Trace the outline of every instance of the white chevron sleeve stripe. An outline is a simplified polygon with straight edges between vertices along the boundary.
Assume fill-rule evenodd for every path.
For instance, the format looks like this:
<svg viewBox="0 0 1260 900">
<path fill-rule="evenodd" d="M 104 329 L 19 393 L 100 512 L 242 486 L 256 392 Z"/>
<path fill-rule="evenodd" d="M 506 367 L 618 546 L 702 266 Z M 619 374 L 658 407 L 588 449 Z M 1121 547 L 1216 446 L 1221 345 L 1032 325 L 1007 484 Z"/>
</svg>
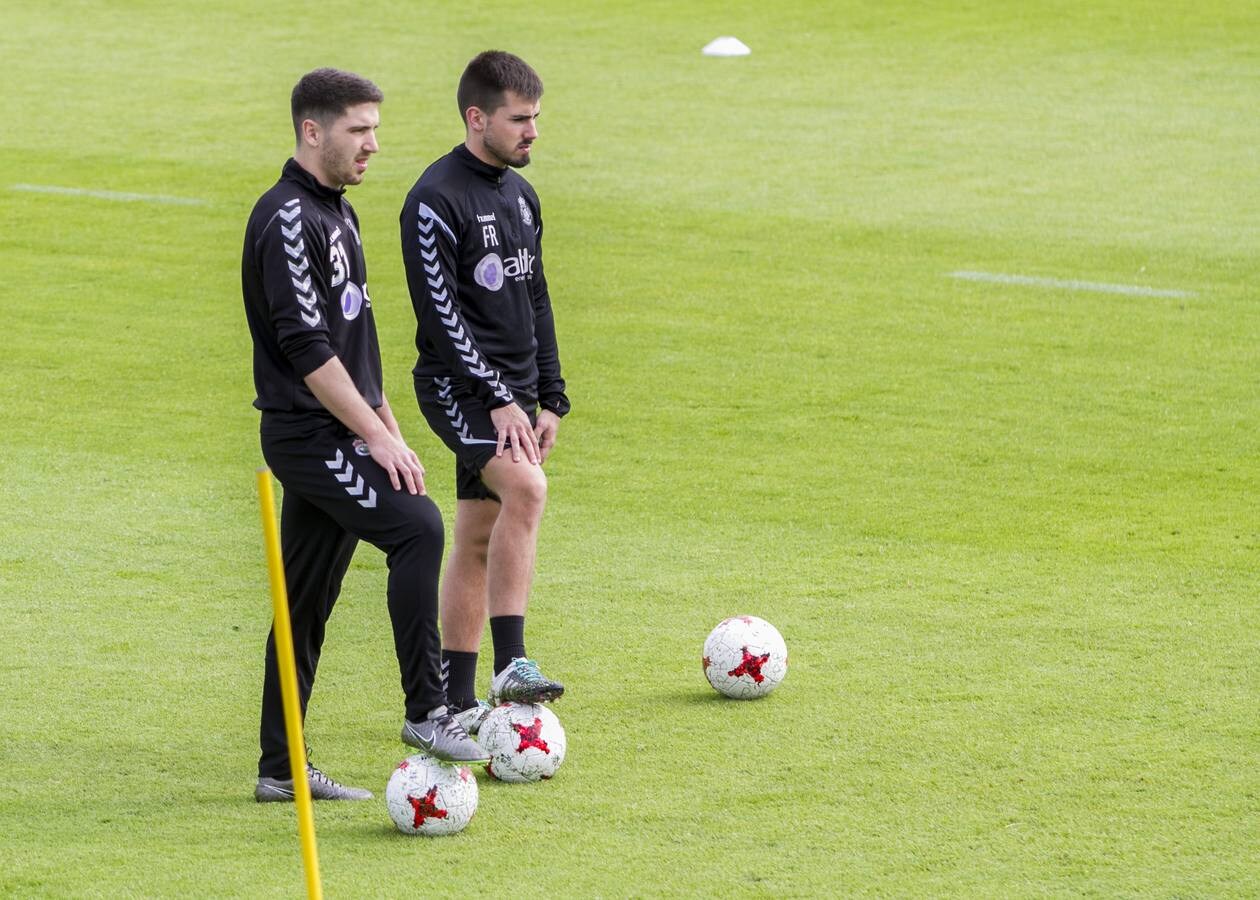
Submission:
<svg viewBox="0 0 1260 900">
<path fill-rule="evenodd" d="M 513 398 L 511 393 L 501 381 L 497 372 L 486 364 L 453 309 L 453 301 L 447 292 L 441 266 L 434 261 L 424 265 L 429 292 L 450 340 L 466 367 L 469 373 L 486 381 L 498 399 L 510 402 Z M 419 203 L 417 223 L 420 244 L 427 249 L 435 243 L 433 232 L 434 223 L 441 227 L 454 243 L 455 238 L 452 232 L 429 206 Z M 430 259 L 429 252 L 421 251 L 426 260 Z M 468 443 L 466 434 L 461 432 L 461 439 Z M 432 250 L 432 259 L 436 260 L 436 250 Z"/>
<path fill-rule="evenodd" d="M 422 221 L 427 219 L 437 223 L 450 238 L 452 242 L 456 242 L 456 238 L 454 234 L 447 224 L 438 216 L 434 210 L 423 203 L 420 203 L 418 209 L 419 216 Z M 422 232 L 431 230 L 431 225 L 428 229 L 422 228 Z"/>
<path fill-rule="evenodd" d="M 293 224 L 288 227 L 281 225 L 280 230 L 284 238 L 283 248 L 290 259 L 288 263 L 291 274 L 291 281 L 295 294 L 295 298 L 302 308 L 300 315 L 303 321 L 312 328 L 320 326 L 321 317 L 317 308 L 317 298 L 311 291 L 311 275 L 305 274 L 310 266 L 304 242 L 301 235 L 302 228 L 300 199 L 295 198 L 285 203 L 279 214 L 282 220 Z"/>
</svg>

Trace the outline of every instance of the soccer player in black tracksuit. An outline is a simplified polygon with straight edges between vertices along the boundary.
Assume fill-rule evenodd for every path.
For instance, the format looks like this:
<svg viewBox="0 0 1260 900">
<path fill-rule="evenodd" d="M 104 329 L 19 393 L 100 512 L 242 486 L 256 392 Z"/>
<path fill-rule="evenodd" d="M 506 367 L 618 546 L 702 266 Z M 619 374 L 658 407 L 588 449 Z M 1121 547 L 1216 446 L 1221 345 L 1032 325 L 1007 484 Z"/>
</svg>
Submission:
<svg viewBox="0 0 1260 900">
<path fill-rule="evenodd" d="M 298 145 L 277 183 L 256 203 L 247 225 L 242 264 L 243 297 L 253 344 L 254 372 L 263 456 L 283 486 L 281 538 L 303 714 L 311 692 L 328 619 L 359 539 L 383 549 L 389 570 L 388 606 L 405 697 L 404 741 L 446 760 L 473 763 L 487 758 L 447 710 L 440 675 L 437 592 L 443 542 L 441 514 L 425 493 L 421 463 L 404 441 L 382 389 L 381 363 L 357 218 L 344 196 L 344 186 L 361 182 L 376 141 L 381 94 L 374 84 L 351 73 L 322 68 L 304 76 L 294 89 L 291 104 Z M 264 801 L 294 798 L 273 634 L 267 640 L 260 735 L 261 754 L 255 798 Z M 370 792 L 340 785 L 307 763 L 308 782 L 316 799 L 368 799 Z"/>
<path fill-rule="evenodd" d="M 403 258 L 418 323 L 415 383 L 419 404 L 430 426 L 455 453 L 457 464 L 457 508 L 454 545 L 441 590 L 443 665 L 449 702 L 468 731 L 475 732 L 489 708 L 475 698 L 476 655 L 488 613 L 494 646 L 494 674 L 490 691 L 491 705 L 504 700 L 542 702 L 559 698 L 564 686 L 543 676 L 525 651 L 524 620 L 547 484 L 541 466 L 554 446 L 560 419 L 569 411 L 541 252 L 542 221 L 537 193 L 515 170 L 529 163 L 543 86 L 535 71 L 515 55 L 491 50 L 472 59 L 461 78 L 457 97 L 466 128 L 465 142 L 427 168 L 408 194 L 400 216 Z"/>
</svg>

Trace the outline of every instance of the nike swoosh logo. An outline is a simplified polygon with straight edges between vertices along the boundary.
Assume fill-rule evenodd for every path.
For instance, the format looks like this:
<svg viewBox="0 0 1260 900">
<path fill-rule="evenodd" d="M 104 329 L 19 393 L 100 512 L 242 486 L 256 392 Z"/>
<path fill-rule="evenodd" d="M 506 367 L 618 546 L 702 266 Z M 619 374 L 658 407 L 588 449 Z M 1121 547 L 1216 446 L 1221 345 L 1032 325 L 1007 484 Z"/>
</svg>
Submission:
<svg viewBox="0 0 1260 900">
<path fill-rule="evenodd" d="M 426 739 L 417 731 L 409 726 L 408 731 L 409 736 L 419 745 L 420 749 L 431 751 L 435 741 L 431 739 Z"/>
</svg>

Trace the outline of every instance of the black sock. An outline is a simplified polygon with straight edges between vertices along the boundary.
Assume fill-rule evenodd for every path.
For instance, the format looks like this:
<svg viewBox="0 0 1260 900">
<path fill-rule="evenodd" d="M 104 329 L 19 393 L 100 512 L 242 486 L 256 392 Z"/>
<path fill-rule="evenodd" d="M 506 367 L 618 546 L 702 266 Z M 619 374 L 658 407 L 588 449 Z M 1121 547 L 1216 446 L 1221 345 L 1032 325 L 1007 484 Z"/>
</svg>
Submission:
<svg viewBox="0 0 1260 900">
<path fill-rule="evenodd" d="M 496 675 L 506 667 L 514 657 L 526 657 L 524 638 L 524 616 L 508 616 L 490 617 L 490 624 L 494 649 L 494 671 Z"/>
<path fill-rule="evenodd" d="M 476 670 L 478 653 L 443 649 L 441 653 L 442 657 L 442 683 L 447 696 L 447 704 L 452 713 L 461 711 L 476 704 Z"/>
</svg>

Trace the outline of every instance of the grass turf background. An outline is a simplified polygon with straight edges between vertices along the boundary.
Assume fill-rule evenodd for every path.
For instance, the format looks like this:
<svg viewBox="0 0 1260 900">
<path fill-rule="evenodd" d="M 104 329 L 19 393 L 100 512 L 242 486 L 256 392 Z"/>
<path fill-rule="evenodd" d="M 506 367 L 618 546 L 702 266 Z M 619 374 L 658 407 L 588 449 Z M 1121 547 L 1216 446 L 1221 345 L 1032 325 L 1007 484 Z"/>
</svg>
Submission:
<svg viewBox="0 0 1260 900">
<path fill-rule="evenodd" d="M 521 788 L 482 781 L 481 810 L 463 835 L 433 842 L 396 836 L 381 803 L 316 807 L 324 883 L 329 896 L 504 893 L 524 880 L 550 894 L 1248 895 L 1260 877 L 1257 699 L 1256 372 L 1260 15 L 1242 3 L 978 3 L 944 11 L 915 4 L 579 4 L 546 1 L 532 6 L 366 3 L 343 16 L 294 4 L 51 3 L 5 13 L 0 250 L 9 341 L 3 364 L 0 668 L 0 894 L 289 896 L 302 888 L 292 809 L 251 803 L 261 646 L 269 618 L 252 471 L 260 463 L 238 272 L 244 218 L 292 148 L 286 97 L 300 73 L 326 63 L 361 71 L 384 87 L 382 151 L 351 198 L 362 217 L 389 392 L 451 522 L 452 466 L 410 399 L 411 315 L 397 249 L 397 208 L 421 168 L 460 139 L 452 86 L 471 54 L 498 45 L 529 58 L 548 83 L 532 179 L 544 201 L 548 271 L 575 409 L 560 434 L 530 625 L 530 648 L 572 691 L 559 707 L 571 756 L 553 783 Z M 396 759 L 400 694 L 382 598 L 383 560 L 368 547 L 359 552 L 333 623 L 307 728 L 317 765 L 380 792 Z M 738 611 L 766 616 L 788 639 L 793 669 L 777 694 L 756 704 L 723 703 L 703 683 L 698 653 L 709 627 Z M 961 268 L 1192 291 L 1188 298 L 1136 297 L 955 281 Z M 31 193 L 22 184 L 158 194 L 204 201 L 186 206 Z M 754 48 L 748 59 L 705 59 L 698 47 L 729 32 Z"/>
</svg>

